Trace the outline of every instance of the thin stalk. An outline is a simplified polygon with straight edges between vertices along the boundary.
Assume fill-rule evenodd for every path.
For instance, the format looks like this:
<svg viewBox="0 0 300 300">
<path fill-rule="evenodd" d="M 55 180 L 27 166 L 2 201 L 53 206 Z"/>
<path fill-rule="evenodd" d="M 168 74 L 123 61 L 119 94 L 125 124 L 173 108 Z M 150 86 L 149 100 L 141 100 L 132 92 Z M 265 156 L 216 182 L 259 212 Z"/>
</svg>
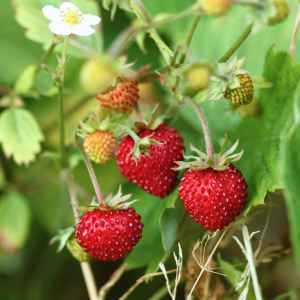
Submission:
<svg viewBox="0 0 300 300">
<path fill-rule="evenodd" d="M 111 277 L 102 287 L 99 292 L 98 296 L 98 300 L 104 300 L 111 289 L 119 280 L 126 271 L 127 269 L 127 265 L 124 263 L 113 273 Z"/>
<path fill-rule="evenodd" d="M 128 297 L 132 294 L 134 290 L 149 279 L 153 278 L 154 277 L 163 276 L 163 273 L 161 272 L 156 272 L 158 273 L 154 273 L 146 274 L 140 277 L 118 300 L 124 300 L 128 299 Z M 166 271 L 167 274 L 174 273 L 178 270 L 174 269 L 172 270 Z"/>
<path fill-rule="evenodd" d="M 255 297 L 256 300 L 262 300 L 262 294 L 259 283 L 256 271 L 255 261 L 252 247 L 251 245 L 249 232 L 247 226 L 243 226 L 242 231 L 244 239 L 245 247 L 246 250 L 248 263 L 252 281 Z"/>
<path fill-rule="evenodd" d="M 208 156 L 208 160 L 212 159 L 213 158 L 214 150 L 212 141 L 209 129 L 208 123 L 206 119 L 205 114 L 201 106 L 196 104 L 192 99 L 188 99 L 193 108 L 197 115 L 201 124 L 202 129 L 205 143 L 206 151 Z"/>
<path fill-rule="evenodd" d="M 296 56 L 296 52 L 297 38 L 300 27 L 300 4 L 298 4 L 297 12 L 292 33 L 290 42 L 289 47 L 289 52 L 293 60 L 294 59 L 295 61 Z"/>
<path fill-rule="evenodd" d="M 218 62 L 221 63 L 223 63 L 229 60 L 232 56 L 239 48 L 244 42 L 248 37 L 252 31 L 253 27 L 253 23 L 249 25 L 241 35 L 234 43 L 230 49 L 220 58 Z"/>
<path fill-rule="evenodd" d="M 83 155 L 85 164 L 87 169 L 93 186 L 96 196 L 96 198 L 98 202 L 100 205 L 104 203 L 104 197 L 99 182 L 98 182 L 96 174 L 92 164 L 90 160 L 82 147 L 81 148 Z"/>
<path fill-rule="evenodd" d="M 88 292 L 90 300 L 98 300 L 98 297 L 96 284 L 90 264 L 87 262 L 81 262 L 80 264 L 81 268 L 84 278 Z"/>
<path fill-rule="evenodd" d="M 200 272 L 194 284 L 187 297 L 187 300 L 191 300 L 192 298 L 193 293 L 197 285 L 203 274 L 207 268 L 217 249 L 221 242 L 227 231 L 227 229 L 225 229 L 216 243 L 209 256 L 206 262 Z"/>
<path fill-rule="evenodd" d="M 57 73 L 58 78 L 59 100 L 59 116 L 60 138 L 60 153 L 61 163 L 62 167 L 65 167 L 66 163 L 65 144 L 65 137 L 64 106 L 64 89 L 65 73 L 65 69 L 66 65 L 67 55 L 68 37 L 66 37 L 64 41 L 62 56 L 60 60 L 58 70 L 58 75 Z"/>
<path fill-rule="evenodd" d="M 55 40 L 54 39 L 46 52 L 45 52 L 41 59 L 40 63 L 38 65 L 36 72 L 40 71 L 44 63 L 46 63 L 54 51 L 59 42 Z"/>
<path fill-rule="evenodd" d="M 79 222 L 80 218 L 79 206 L 77 198 L 76 187 L 70 174 L 69 175 L 69 171 L 65 170 L 62 175 L 63 175 L 63 181 L 66 183 L 69 195 L 70 202 L 72 209 L 76 225 Z M 87 262 L 81 262 L 80 265 L 84 279 L 86 285 L 90 300 L 98 300 L 97 288 L 95 280 L 90 264 Z"/>
<path fill-rule="evenodd" d="M 264 4 L 262 3 L 257 2 L 259 1 L 243 0 L 233 0 L 233 3 L 236 4 L 240 5 L 253 7 L 257 9 L 262 9 L 264 8 Z"/>
<path fill-rule="evenodd" d="M 59 85 L 59 122 L 60 140 L 60 154 L 61 164 L 64 168 L 65 164 L 65 133 L 64 114 L 64 94 L 63 96 L 64 90 L 62 85 Z"/>
</svg>

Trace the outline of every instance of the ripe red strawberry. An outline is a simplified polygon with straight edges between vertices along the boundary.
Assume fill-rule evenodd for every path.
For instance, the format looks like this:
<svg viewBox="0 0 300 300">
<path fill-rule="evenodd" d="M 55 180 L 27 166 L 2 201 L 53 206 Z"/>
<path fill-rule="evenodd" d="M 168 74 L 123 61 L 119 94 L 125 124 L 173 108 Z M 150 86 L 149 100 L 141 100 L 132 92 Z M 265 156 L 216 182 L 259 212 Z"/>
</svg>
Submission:
<svg viewBox="0 0 300 300">
<path fill-rule="evenodd" d="M 114 261 L 123 257 L 132 250 L 135 245 L 137 244 L 141 237 L 143 226 L 140 217 L 133 208 L 113 210 L 112 209 L 106 210 L 102 210 L 99 208 L 84 214 L 80 220 L 76 227 L 76 238 L 81 247 L 93 257 L 102 261 Z"/>
<path fill-rule="evenodd" d="M 116 148 L 116 140 L 113 134 L 109 131 L 96 130 L 96 131 L 87 135 L 84 140 L 83 146 L 85 151 L 91 160 L 97 163 L 102 164 L 103 164 L 110 160 L 112 157 Z"/>
<path fill-rule="evenodd" d="M 212 231 L 222 229 L 233 221 L 241 212 L 245 204 L 247 196 L 247 184 L 243 176 L 240 171 L 236 169 L 234 165 L 230 164 L 225 170 L 219 171 L 209 168 L 201 170 L 191 170 L 186 172 L 180 183 L 179 192 L 180 197 L 183 202 L 185 208 L 190 215 L 194 218 L 196 222 L 200 224 L 205 228 Z"/>
<path fill-rule="evenodd" d="M 141 139 L 148 138 L 158 143 L 153 143 L 149 145 L 146 153 L 142 153 L 138 158 L 134 158 L 134 153 L 135 141 L 129 136 L 125 137 L 121 142 L 117 154 L 117 161 L 119 168 L 124 176 L 125 176 L 131 181 L 149 193 L 163 198 L 171 192 L 176 182 L 177 176 L 177 172 L 172 169 L 176 166 L 176 161 L 182 160 L 183 156 L 184 146 L 182 137 L 179 134 L 174 128 L 171 128 L 164 124 L 162 124 L 154 130 L 149 129 L 145 129 L 139 132 L 139 136 Z"/>
<path fill-rule="evenodd" d="M 134 80 L 124 80 L 119 82 L 116 87 L 110 90 L 105 93 L 101 94 L 96 97 L 100 102 L 103 107 L 121 112 L 130 112 L 136 107 L 139 97 L 139 93 L 138 82 Z"/>
</svg>

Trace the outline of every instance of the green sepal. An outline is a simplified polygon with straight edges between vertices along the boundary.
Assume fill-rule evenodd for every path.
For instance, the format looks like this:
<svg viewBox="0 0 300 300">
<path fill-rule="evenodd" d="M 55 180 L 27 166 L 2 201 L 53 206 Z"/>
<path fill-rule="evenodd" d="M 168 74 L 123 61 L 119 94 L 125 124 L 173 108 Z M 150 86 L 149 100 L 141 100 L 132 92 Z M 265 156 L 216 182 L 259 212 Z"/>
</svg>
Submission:
<svg viewBox="0 0 300 300">
<path fill-rule="evenodd" d="M 89 254 L 83 250 L 83 249 L 78 243 L 73 234 L 72 236 L 68 241 L 66 245 L 68 250 L 75 259 L 80 262 L 86 262 L 90 260 L 91 258 Z"/>
<path fill-rule="evenodd" d="M 57 252 L 61 252 L 63 250 L 67 243 L 69 239 L 70 239 L 74 232 L 74 228 L 73 226 L 71 227 L 67 227 L 69 228 L 59 230 L 57 235 L 53 237 L 50 241 L 50 245 L 55 244 L 53 243 L 58 243 L 58 245 Z"/>
</svg>

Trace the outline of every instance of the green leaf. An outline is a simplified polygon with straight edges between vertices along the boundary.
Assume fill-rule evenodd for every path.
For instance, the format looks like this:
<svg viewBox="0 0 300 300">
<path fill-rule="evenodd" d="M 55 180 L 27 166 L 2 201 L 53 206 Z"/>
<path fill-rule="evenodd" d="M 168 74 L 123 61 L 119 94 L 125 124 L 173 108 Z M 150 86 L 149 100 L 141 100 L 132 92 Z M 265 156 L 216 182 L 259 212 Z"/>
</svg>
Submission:
<svg viewBox="0 0 300 300">
<path fill-rule="evenodd" d="M 57 250 L 57 252 L 61 252 L 64 248 L 72 235 L 73 235 L 74 231 L 74 226 L 59 230 L 56 236 L 55 236 L 51 239 L 50 244 L 58 243 Z"/>
<path fill-rule="evenodd" d="M 0 143 L 2 144 L 4 152 L 7 157 L 13 157 L 13 158 L 17 164 L 27 164 L 33 161 L 36 155 L 40 152 L 41 148 L 40 144 L 43 139 L 43 136 L 38 124 L 31 113 L 25 109 L 21 108 L 11 108 L 4 111 L 0 116 Z"/>
<path fill-rule="evenodd" d="M 273 300 L 296 300 L 298 299 L 297 295 L 295 291 L 290 291 L 290 292 L 280 295 L 274 298 L 276 299 Z"/>
<path fill-rule="evenodd" d="M 43 16 L 42 11 L 43 6 L 49 4 L 58 7 L 62 3 L 58 0 L 48 0 L 46 4 L 44 0 L 14 0 L 14 4 L 16 12 L 16 17 L 17 21 L 20 25 L 26 29 L 26 34 L 27 38 L 33 41 L 43 44 L 46 49 L 50 44 L 53 39 L 54 35 L 48 28 L 49 21 Z M 81 57 L 90 55 L 91 50 L 85 51 L 87 47 L 91 47 L 92 49 L 96 49 L 98 42 L 101 43 L 98 39 L 93 36 L 89 36 L 91 37 L 79 38 L 76 37 L 70 42 L 73 47 L 70 52 L 70 54 Z M 92 14 L 98 15 L 98 10 L 97 5 L 95 1 L 73 0 L 72 2 L 80 8 L 83 13 Z M 83 49 L 79 49 L 83 47 L 77 45 L 82 41 L 85 43 Z M 83 50 L 86 52 L 84 54 Z"/>
<path fill-rule="evenodd" d="M 249 207 L 263 203 L 268 192 L 271 192 L 283 187 L 281 178 L 280 161 L 280 150 L 285 146 L 286 140 L 287 129 L 293 126 L 294 120 L 290 117 L 293 113 L 294 100 L 293 96 L 300 78 L 300 66 L 294 66 L 288 54 L 282 52 L 276 53 L 272 48 L 267 55 L 265 64 L 264 77 L 273 84 L 272 88 L 261 90 L 258 98 L 259 102 L 262 107 L 262 113 L 260 117 L 256 118 L 245 118 L 236 129 L 233 137 L 240 140 L 240 144 L 245 153 L 239 165 L 243 172 L 246 176 L 249 187 Z"/>
<path fill-rule="evenodd" d="M 22 247 L 27 237 L 29 229 L 30 217 L 30 212 L 27 205 L 27 199 L 20 194 L 16 192 L 9 192 L 1 197 L 0 200 L 0 249 L 1 249 L 7 252 L 13 252 Z"/>
<path fill-rule="evenodd" d="M 15 86 L 15 92 L 20 95 L 27 95 L 31 90 L 34 84 L 35 77 L 37 69 L 37 66 L 35 65 L 28 65 L 21 74 Z"/>
<path fill-rule="evenodd" d="M 287 204 L 291 234 L 292 244 L 293 242 L 294 253 L 299 266 L 300 266 L 300 222 L 299 218 L 300 210 L 300 204 L 299 200 L 300 190 L 299 182 L 300 166 L 300 157 L 299 155 L 300 143 L 300 85 L 299 83 L 297 91 L 294 98 L 293 115 L 291 112 L 291 116 L 294 115 L 294 120 L 295 124 L 290 128 L 288 136 L 281 153 L 282 169 L 282 178 Z"/>
<path fill-rule="evenodd" d="M 130 188 L 130 192 L 134 195 L 136 199 L 141 200 L 134 205 L 137 211 L 141 215 L 144 226 L 142 238 L 141 240 L 130 254 L 126 260 L 126 262 L 130 268 L 136 268 L 148 266 L 148 268 L 155 270 L 165 254 L 165 252 L 162 245 L 160 221 L 163 214 L 166 208 L 174 206 L 177 196 L 177 191 L 175 191 L 169 196 L 163 200 L 151 195 L 134 186 L 128 184 L 126 188 Z"/>
<path fill-rule="evenodd" d="M 235 288 L 241 279 L 242 272 L 235 267 L 230 263 L 229 262 L 222 259 L 220 255 L 218 258 L 218 260 L 219 266 L 221 270 L 221 272 L 225 274 L 226 278 L 233 287 Z"/>
<path fill-rule="evenodd" d="M 181 222 L 184 214 L 184 210 L 178 198 L 178 191 L 176 190 L 173 194 L 172 192 L 172 197 L 169 201 L 168 206 L 172 206 L 165 209 L 165 210 L 162 214 L 160 221 L 161 234 L 162 244 L 165 251 L 168 252 L 172 249 L 177 239 L 177 234 L 180 222 Z"/>
</svg>

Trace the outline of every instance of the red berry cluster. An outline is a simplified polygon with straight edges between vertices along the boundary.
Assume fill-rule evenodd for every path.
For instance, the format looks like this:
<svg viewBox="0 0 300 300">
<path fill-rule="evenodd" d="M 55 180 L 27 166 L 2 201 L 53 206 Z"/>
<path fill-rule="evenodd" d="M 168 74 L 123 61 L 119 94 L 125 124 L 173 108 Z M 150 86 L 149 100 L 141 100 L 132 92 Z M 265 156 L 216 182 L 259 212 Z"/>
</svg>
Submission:
<svg viewBox="0 0 300 300">
<path fill-rule="evenodd" d="M 153 128 L 146 125 L 132 135 L 128 135 L 122 138 L 117 149 L 117 164 L 122 174 L 130 181 L 149 193 L 162 198 L 170 194 L 176 186 L 178 175 L 178 162 L 184 159 L 184 144 L 183 139 L 177 130 L 163 123 Z M 206 229 L 211 231 L 222 229 L 233 221 L 241 212 L 245 205 L 247 194 L 247 184 L 241 172 L 236 169 L 234 164 L 214 169 L 208 165 L 204 168 L 192 166 L 186 171 L 179 183 L 179 195 L 188 214 Z M 143 225 L 140 217 L 133 208 L 116 209 L 105 205 L 83 215 L 76 229 L 77 240 L 81 247 L 92 256 L 99 260 L 106 261 L 119 259 L 131 251 L 141 238 Z M 135 106 L 138 98 L 138 91 L 136 81 L 123 81 L 113 90 L 98 97 L 102 106 L 122 111 L 127 111 Z M 93 144 L 92 148 L 89 142 L 86 149 L 90 149 L 95 161 L 100 157 L 93 152 L 100 152 L 102 146 L 97 147 Z M 135 152 L 138 145 L 138 156 Z M 97 139 L 93 139 L 94 144 Z"/>
</svg>

